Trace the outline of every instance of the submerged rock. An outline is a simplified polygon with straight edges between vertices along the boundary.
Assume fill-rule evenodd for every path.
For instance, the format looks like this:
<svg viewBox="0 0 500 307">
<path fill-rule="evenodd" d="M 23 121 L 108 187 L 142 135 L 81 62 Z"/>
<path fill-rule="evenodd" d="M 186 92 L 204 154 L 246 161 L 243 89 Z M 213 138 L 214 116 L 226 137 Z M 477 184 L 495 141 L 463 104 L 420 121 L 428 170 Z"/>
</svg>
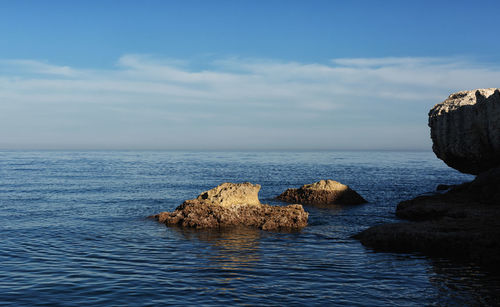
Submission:
<svg viewBox="0 0 500 307">
<path fill-rule="evenodd" d="M 348 186 L 332 180 L 322 180 L 312 184 L 303 185 L 301 188 L 292 188 L 287 190 L 276 198 L 280 200 L 291 203 L 297 203 L 311 205 L 322 205 L 345 204 L 350 205 L 366 203 L 365 199 L 355 191 L 348 187 Z"/>
<path fill-rule="evenodd" d="M 451 95 L 443 102 L 433 107 L 429 113 L 429 126 L 431 130 L 431 136 L 433 143 L 433 150 L 438 158 L 442 159 L 447 165 L 462 172 L 476 175 L 489 169 L 500 165 L 500 92 L 498 88 L 491 88 L 457 92 Z"/>
<path fill-rule="evenodd" d="M 163 212 L 151 217 L 169 226 L 175 226 L 190 227 L 199 229 L 208 228 L 222 228 L 234 226 L 250 226 L 259 228 L 265 230 L 284 230 L 299 229 L 307 226 L 308 214 L 301 205 L 278 206 L 262 205 L 258 199 L 258 193 L 260 189 L 260 185 L 254 185 L 250 183 L 243 183 L 239 184 L 229 183 L 223 183 L 215 188 L 201 194 L 195 199 L 187 200 L 172 212 Z"/>
</svg>

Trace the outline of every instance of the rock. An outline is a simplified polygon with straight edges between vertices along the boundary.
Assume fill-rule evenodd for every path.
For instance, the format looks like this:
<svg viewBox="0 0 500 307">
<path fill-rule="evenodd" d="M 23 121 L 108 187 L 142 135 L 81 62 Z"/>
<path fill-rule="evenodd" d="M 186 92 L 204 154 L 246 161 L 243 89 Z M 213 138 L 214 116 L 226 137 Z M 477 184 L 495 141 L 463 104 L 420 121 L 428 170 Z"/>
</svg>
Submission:
<svg viewBox="0 0 500 307">
<path fill-rule="evenodd" d="M 471 91 L 463 91 L 452 94 L 443 102 L 433 107 L 429 113 L 429 125 L 431 129 L 431 136 L 433 143 L 433 150 L 438 158 L 442 159 L 447 165 L 462 172 L 476 175 L 489 169 L 500 165 L 500 92 L 498 88 L 490 88 Z"/>
<path fill-rule="evenodd" d="M 470 217 L 465 219 L 455 218 L 444 218 L 438 221 L 431 220 L 419 222 L 408 222 L 379 225 L 368 229 L 354 236 L 364 245 L 372 248 L 377 251 L 396 252 L 418 252 L 430 256 L 444 257 L 464 261 L 473 262 L 489 269 L 500 270 L 498 259 L 500 248 L 499 240 L 500 232 L 499 226 L 494 219 L 499 217 L 498 211 L 493 218 L 485 214 L 478 217 Z"/>
<path fill-rule="evenodd" d="M 168 226 L 173 226 L 190 227 L 199 229 L 208 228 L 222 228 L 236 226 L 250 226 L 265 230 L 288 230 L 304 228 L 307 224 L 308 214 L 301 205 L 278 206 L 262 205 L 258 199 L 258 193 L 260 189 L 260 185 L 254 185 L 250 183 L 235 184 L 231 183 L 223 183 L 215 188 L 201 194 L 195 199 L 187 200 L 172 212 L 162 212 L 151 217 Z"/>
<path fill-rule="evenodd" d="M 480 174 L 474 181 L 451 187 L 446 193 L 427 196 L 420 196 L 413 199 L 399 203 L 395 214 L 401 218 L 411 220 L 412 222 L 379 225 L 368 229 L 354 236 L 365 245 L 381 251 L 406 252 L 419 252 L 429 255 L 443 256 L 475 262 L 496 270 L 500 268 L 500 264 L 496 255 L 500 255 L 500 191 L 500 167 Z"/>
<path fill-rule="evenodd" d="M 466 214 L 472 214 L 480 208 L 485 206 L 488 208 L 500 211 L 500 167 L 479 174 L 473 181 L 458 185 L 452 186 L 450 190 L 442 194 L 419 196 L 411 200 L 404 201 L 398 204 L 396 211 L 396 215 L 400 218 L 411 220 L 419 220 L 438 219 L 446 216 L 463 218 Z"/>
<path fill-rule="evenodd" d="M 408 252 L 420 252 L 426 254 L 466 260 L 500 271 L 500 263 L 497 258 L 500 253 L 500 178 L 500 90 L 492 88 L 460 92 L 450 95 L 444 102 L 433 107 L 428 114 L 434 153 L 448 165 L 462 172 L 478 175 L 473 181 L 451 186 L 440 185 L 437 190 L 444 192 L 431 195 L 424 195 L 399 203 L 395 214 L 400 218 L 410 220 L 410 222 L 379 225 L 368 229 L 354 236 L 365 245 L 381 251 Z"/>
<path fill-rule="evenodd" d="M 291 203 L 297 203 L 311 205 L 322 205 L 345 204 L 350 205 L 366 203 L 366 200 L 355 191 L 348 187 L 348 186 L 332 180 L 321 180 L 321 181 L 311 184 L 304 185 L 298 189 L 296 188 L 288 189 L 276 198 L 280 200 Z"/>
<path fill-rule="evenodd" d="M 236 204 L 259 205 L 261 204 L 258 198 L 258 193 L 261 187 L 261 186 L 257 184 L 253 185 L 254 184 L 248 183 L 224 183 L 212 189 L 201 194 L 197 198 L 197 200 L 213 204 L 217 204 L 225 207 L 232 206 Z"/>
</svg>

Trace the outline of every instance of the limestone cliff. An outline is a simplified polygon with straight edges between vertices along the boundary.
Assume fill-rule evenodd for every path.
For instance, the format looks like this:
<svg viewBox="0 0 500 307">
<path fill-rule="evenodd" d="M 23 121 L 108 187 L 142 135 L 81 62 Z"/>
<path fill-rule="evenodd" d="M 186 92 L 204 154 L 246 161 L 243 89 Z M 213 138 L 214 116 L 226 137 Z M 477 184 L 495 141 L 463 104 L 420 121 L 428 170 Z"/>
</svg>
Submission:
<svg viewBox="0 0 500 307">
<path fill-rule="evenodd" d="M 434 106 L 429 113 L 429 125 L 431 129 L 431 136 L 433 143 L 433 150 L 438 158 L 442 159 L 446 164 L 462 172 L 476 175 L 489 169 L 500 165 L 500 93 L 498 88 L 463 91 L 452 94 L 443 102 Z"/>
</svg>

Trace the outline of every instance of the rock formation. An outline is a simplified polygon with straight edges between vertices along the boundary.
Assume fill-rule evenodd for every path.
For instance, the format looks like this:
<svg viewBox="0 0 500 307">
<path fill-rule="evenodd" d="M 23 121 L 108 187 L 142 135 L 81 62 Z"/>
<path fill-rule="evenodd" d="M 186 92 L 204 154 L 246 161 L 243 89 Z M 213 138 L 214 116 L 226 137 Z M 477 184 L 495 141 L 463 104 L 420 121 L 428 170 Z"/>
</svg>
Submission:
<svg viewBox="0 0 500 307">
<path fill-rule="evenodd" d="M 430 255 L 444 256 L 464 260 L 471 261 L 496 270 L 500 269 L 500 264 L 497 257 L 500 253 L 500 193 L 500 167 L 481 174 L 473 181 L 453 187 L 447 192 L 443 194 L 421 196 L 398 204 L 396 212 L 396 216 L 412 221 L 399 223 L 379 225 L 368 229 L 354 236 L 365 245 L 381 251 L 410 252 L 420 252 Z"/>
<path fill-rule="evenodd" d="M 258 193 L 260 189 L 260 185 L 254 185 L 250 183 L 243 183 L 239 184 L 229 183 L 223 183 L 215 188 L 201 194 L 195 199 L 187 200 L 172 212 L 163 212 L 151 217 L 168 226 L 175 226 L 190 227 L 199 229 L 206 228 L 222 228 L 234 226 L 250 226 L 259 228 L 265 230 L 283 230 L 300 229 L 307 225 L 308 214 L 301 205 L 277 206 L 273 206 L 261 204 L 258 198 Z"/>
<path fill-rule="evenodd" d="M 422 196 L 397 204 L 396 216 L 412 221 L 399 223 L 379 225 L 368 229 L 354 236 L 365 245 L 381 251 L 411 252 L 416 251 L 431 255 L 435 255 L 472 261 L 495 270 L 500 270 L 500 263 L 497 256 L 500 252 L 500 176 L 500 93 L 498 89 L 479 89 L 481 90 L 459 92 L 451 95 L 442 103 L 435 106 L 428 114 L 434 153 L 450 166 L 460 171 L 478 175 L 473 181 L 454 186 L 439 185 L 438 190 L 446 192 Z"/>
<path fill-rule="evenodd" d="M 258 194 L 261 186 L 257 184 L 255 185 L 248 183 L 224 183 L 199 195 L 196 200 L 226 207 L 232 206 L 236 204 L 259 205 L 261 204 L 258 198 Z"/>
<path fill-rule="evenodd" d="M 321 180 L 321 181 L 311 184 L 304 185 L 298 189 L 296 188 L 288 189 L 276 198 L 280 200 L 291 203 L 297 203 L 311 205 L 322 205 L 345 204 L 349 205 L 365 203 L 367 201 L 355 191 L 348 187 L 348 186 L 332 180 Z"/>
<path fill-rule="evenodd" d="M 429 125 L 431 129 L 431 136 L 433 143 L 433 150 L 438 157 L 451 167 L 465 173 L 478 174 L 494 167 L 500 166 L 500 89 L 490 88 L 471 91 L 463 91 L 452 94 L 443 102 L 433 107 L 429 113 Z"/>
</svg>

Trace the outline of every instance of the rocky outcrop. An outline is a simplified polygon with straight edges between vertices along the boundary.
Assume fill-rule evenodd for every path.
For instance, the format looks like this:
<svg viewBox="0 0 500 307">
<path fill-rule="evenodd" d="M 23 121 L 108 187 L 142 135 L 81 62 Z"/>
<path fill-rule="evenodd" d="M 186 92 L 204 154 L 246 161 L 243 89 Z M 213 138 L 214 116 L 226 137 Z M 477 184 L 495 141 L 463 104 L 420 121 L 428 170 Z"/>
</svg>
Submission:
<svg viewBox="0 0 500 307">
<path fill-rule="evenodd" d="M 404 201 L 398 204 L 396 211 L 396 215 L 401 218 L 415 221 L 431 219 L 439 219 L 446 216 L 453 217 L 462 218 L 475 212 L 480 208 L 485 207 L 494 210 L 500 210 L 500 167 L 482 173 L 476 177 L 473 181 L 464 183 L 459 185 L 451 186 L 447 192 L 443 194 L 427 195 L 417 197 L 411 200 Z"/>
<path fill-rule="evenodd" d="M 225 207 L 244 204 L 249 205 L 259 205 L 261 204 L 258 198 L 258 194 L 261 186 L 257 184 L 253 184 L 246 182 L 248 183 L 224 183 L 199 195 L 196 200 L 200 202 L 208 203 Z"/>
<path fill-rule="evenodd" d="M 433 143 L 433 150 L 438 158 L 442 159 L 449 166 L 462 172 L 476 175 L 489 169 L 500 165 L 500 92 L 498 88 L 491 88 L 457 92 L 451 95 L 443 102 L 433 107 L 429 113 L 429 125 L 431 129 L 431 136 Z"/>
<path fill-rule="evenodd" d="M 452 187 L 447 193 L 423 196 L 399 203 L 396 212 L 396 216 L 413 221 L 407 222 L 381 225 L 370 228 L 354 236 L 365 245 L 381 251 L 408 252 L 420 252 L 430 255 L 445 256 L 474 262 L 495 269 L 500 269 L 500 264 L 496 255 L 500 255 L 500 191 L 500 167 L 481 174 L 473 181 Z"/>
<path fill-rule="evenodd" d="M 368 229 L 354 236 L 364 245 L 372 248 L 376 251 L 391 252 L 416 252 L 431 256 L 443 257 L 463 261 L 472 262 L 492 270 L 499 271 L 500 267 L 497 256 L 500 251 L 498 238 L 500 231 L 495 220 L 500 217 L 497 211 L 494 216 L 490 217 L 486 214 L 479 217 L 472 216 L 465 219 L 447 218 L 437 221 L 431 220 L 419 222 L 407 222 L 379 225 Z"/>
<path fill-rule="evenodd" d="M 340 204 L 351 205 L 365 203 L 366 201 L 361 195 L 347 186 L 336 181 L 330 180 L 321 180 L 321 181 L 311 184 L 304 185 L 298 189 L 296 188 L 288 189 L 276 198 L 280 200 L 291 203 L 297 203 L 309 205 L 329 205 Z"/>
<path fill-rule="evenodd" d="M 288 230 L 304 228 L 307 224 L 308 214 L 301 205 L 277 206 L 273 206 L 261 204 L 258 198 L 258 193 L 260 189 L 260 185 L 254 185 L 250 183 L 243 183 L 239 184 L 229 183 L 223 183 L 215 188 L 201 194 L 195 199 L 187 200 L 172 212 L 162 212 L 151 217 L 168 226 L 173 226 L 190 227 L 199 229 L 208 228 L 223 228 L 235 226 L 250 226 L 265 230 Z"/>
<path fill-rule="evenodd" d="M 473 91 L 465 91 L 452 94 L 442 103 L 435 106 L 429 113 L 429 123 L 434 153 L 448 165 L 462 172 L 478 175 L 473 181 L 453 186 L 439 185 L 436 194 L 421 196 L 398 204 L 396 214 L 400 218 L 412 221 L 408 222 L 381 225 L 370 228 L 354 236 L 363 244 L 380 251 L 410 252 L 414 251 L 422 253 L 472 261 L 495 270 L 500 270 L 500 263 L 497 256 L 500 252 L 500 186 L 500 89 L 480 89 Z"/>
</svg>

